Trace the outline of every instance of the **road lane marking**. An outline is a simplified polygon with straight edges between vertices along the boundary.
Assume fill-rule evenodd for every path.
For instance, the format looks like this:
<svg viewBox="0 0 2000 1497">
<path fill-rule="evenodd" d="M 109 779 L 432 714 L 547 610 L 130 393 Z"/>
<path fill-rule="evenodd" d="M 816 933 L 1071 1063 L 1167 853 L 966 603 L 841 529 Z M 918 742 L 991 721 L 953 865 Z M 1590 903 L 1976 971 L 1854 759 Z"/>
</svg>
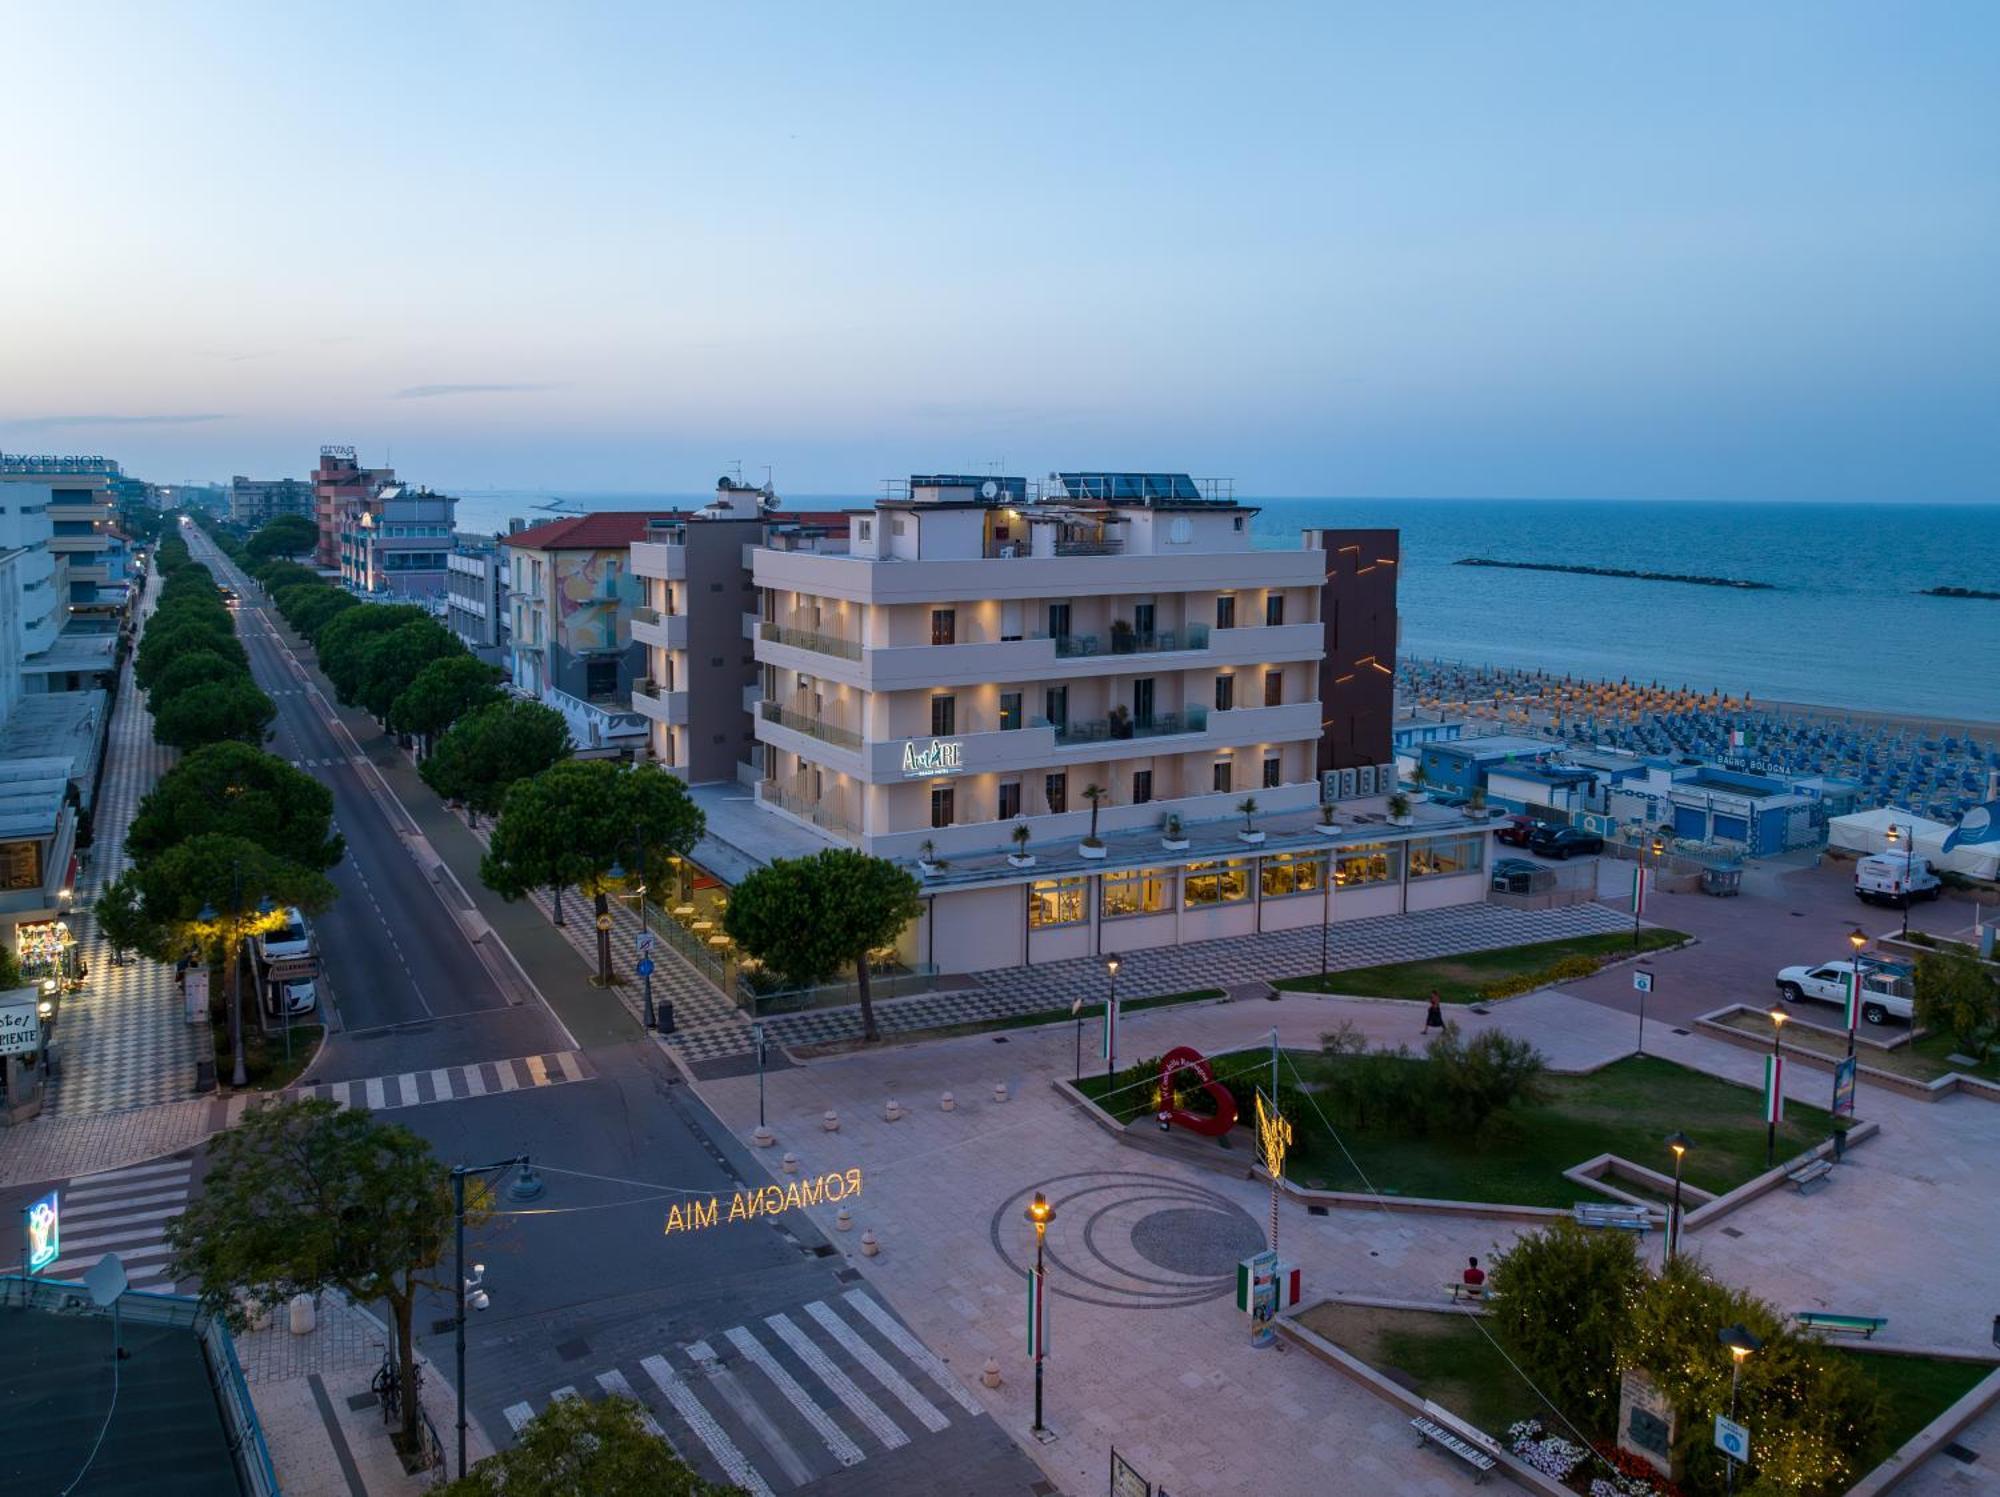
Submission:
<svg viewBox="0 0 2000 1497">
<path fill-rule="evenodd" d="M 787 1345 L 867 1428 L 891 1450 L 909 1444 L 909 1437 L 784 1313 L 765 1317 L 766 1322 Z"/>
<path fill-rule="evenodd" d="M 565 1077 L 572 1082 L 584 1079 L 582 1070 L 573 1052 L 565 1051 L 557 1054 L 555 1058 Z"/>
<path fill-rule="evenodd" d="M 430 1072 L 434 1100 L 445 1101 L 454 1099 L 454 1093 L 448 1069 L 438 1068 Z"/>
<path fill-rule="evenodd" d="M 983 1406 L 971 1395 L 938 1357 L 864 1290 L 852 1289 L 844 1293 L 843 1298 L 910 1361 L 921 1369 L 969 1414 L 978 1415 L 984 1412 Z"/>
<path fill-rule="evenodd" d="M 614 1369 L 597 1374 L 597 1381 L 607 1394 L 627 1398 L 640 1405 L 642 1424 L 648 1433 L 661 1440 L 678 1457 L 680 1453 L 664 1430 L 633 1389 L 621 1371 Z"/>
<path fill-rule="evenodd" d="M 494 1062 L 503 1092 L 511 1092 L 519 1088 L 519 1081 L 511 1060 L 503 1060 Z"/>
<path fill-rule="evenodd" d="M 883 1387 L 900 1401 L 934 1434 L 948 1428 L 949 1420 L 864 1339 L 823 1302 L 815 1301 L 805 1305 L 806 1312 L 851 1356 L 869 1371 Z"/>
<path fill-rule="evenodd" d="M 371 1109 L 381 1109 L 385 1104 L 383 1078 L 368 1078 L 364 1083 L 367 1106 Z"/>
<path fill-rule="evenodd" d="M 791 1482 L 804 1487 L 813 1480 L 812 1468 L 743 1385 L 732 1370 L 725 1366 L 706 1341 L 691 1344 L 684 1349 L 717 1392 L 778 1462 Z"/>
<path fill-rule="evenodd" d="M 655 1355 L 642 1359 L 641 1367 L 660 1389 L 683 1420 L 708 1449 L 729 1480 L 757 1497 L 775 1497 L 773 1491 L 741 1453 L 727 1433 L 699 1401 L 661 1355 Z"/>
<path fill-rule="evenodd" d="M 470 1064 L 461 1067 L 467 1092 L 471 1096 L 480 1096 L 485 1094 L 487 1089 L 484 1080 L 483 1073 L 477 1064 Z"/>
<path fill-rule="evenodd" d="M 745 1327 L 736 1326 L 726 1332 L 727 1337 L 748 1360 L 762 1372 L 805 1419 L 842 1466 L 859 1465 L 866 1455 L 798 1382 Z"/>
<path fill-rule="evenodd" d="M 524 1058 L 524 1062 L 529 1072 L 533 1085 L 538 1087 L 549 1084 L 549 1078 L 546 1066 L 542 1058 L 536 1054 Z"/>
</svg>

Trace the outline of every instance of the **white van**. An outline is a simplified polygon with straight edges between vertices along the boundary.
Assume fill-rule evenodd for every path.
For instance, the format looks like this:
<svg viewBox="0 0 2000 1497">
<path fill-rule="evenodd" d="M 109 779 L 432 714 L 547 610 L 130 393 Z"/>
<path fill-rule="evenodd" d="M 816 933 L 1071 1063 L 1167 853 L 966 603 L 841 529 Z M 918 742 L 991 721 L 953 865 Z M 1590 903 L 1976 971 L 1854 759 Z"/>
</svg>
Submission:
<svg viewBox="0 0 2000 1497">
<path fill-rule="evenodd" d="M 1942 892 L 1942 883 L 1925 858 L 1886 853 L 1864 857 L 1856 864 L 1855 893 L 1864 902 L 1902 906 L 1919 899 L 1937 899 Z"/>
<path fill-rule="evenodd" d="M 267 965 L 274 961 L 313 956 L 316 951 L 316 943 L 305 917 L 296 907 L 288 907 L 282 911 L 285 924 L 277 929 L 260 933 L 257 939 L 258 954 L 263 964 Z"/>
</svg>

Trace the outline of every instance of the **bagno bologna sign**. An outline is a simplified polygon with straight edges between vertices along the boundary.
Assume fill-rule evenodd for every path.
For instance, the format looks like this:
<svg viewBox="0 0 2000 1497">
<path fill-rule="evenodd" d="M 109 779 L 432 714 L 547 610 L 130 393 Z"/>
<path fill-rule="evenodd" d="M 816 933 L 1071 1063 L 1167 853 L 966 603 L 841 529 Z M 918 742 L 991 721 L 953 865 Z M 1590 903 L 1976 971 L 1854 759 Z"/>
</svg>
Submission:
<svg viewBox="0 0 2000 1497">
<path fill-rule="evenodd" d="M 671 1205 L 664 1229 L 667 1235 L 734 1223 L 840 1200 L 862 1192 L 862 1171 L 857 1168 L 804 1180 L 735 1191 L 725 1214 L 719 1195 Z"/>
<path fill-rule="evenodd" d="M 906 776 L 925 777 L 962 773 L 964 769 L 962 740 L 931 739 L 922 749 L 915 740 L 904 743 L 901 770 Z"/>
</svg>

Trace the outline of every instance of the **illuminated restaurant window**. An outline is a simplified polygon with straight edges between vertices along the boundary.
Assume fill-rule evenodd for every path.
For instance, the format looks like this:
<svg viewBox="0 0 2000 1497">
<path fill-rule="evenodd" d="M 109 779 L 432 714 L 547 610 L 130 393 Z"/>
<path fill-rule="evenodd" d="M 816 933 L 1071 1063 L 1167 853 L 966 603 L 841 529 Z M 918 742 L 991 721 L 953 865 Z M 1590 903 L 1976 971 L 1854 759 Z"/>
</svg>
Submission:
<svg viewBox="0 0 2000 1497">
<path fill-rule="evenodd" d="M 1155 868 L 1108 875 L 1103 880 L 1101 906 L 1103 918 L 1112 919 L 1163 912 L 1173 909 L 1173 869 Z"/>
<path fill-rule="evenodd" d="M 1249 884 L 1245 860 L 1233 859 L 1222 862 L 1198 862 L 1187 865 L 1185 901 L 1188 907 L 1233 903 L 1249 898 Z"/>
<path fill-rule="evenodd" d="M 1399 879 L 1402 848 L 1399 844 L 1367 843 L 1344 847 L 1338 850 L 1337 861 L 1336 888 L 1344 888 L 1394 882 Z"/>
<path fill-rule="evenodd" d="M 1483 864 L 1484 836 L 1475 835 L 1434 839 L 1410 844 L 1410 878 L 1415 879 L 1479 871 Z"/>
<path fill-rule="evenodd" d="M 1279 898 L 1320 892 L 1324 868 L 1324 855 L 1314 853 L 1273 854 L 1263 859 L 1260 876 L 1261 895 L 1265 898 Z"/>
<path fill-rule="evenodd" d="M 1030 886 L 1029 923 L 1031 928 L 1044 928 L 1084 923 L 1087 918 L 1087 877 L 1076 877 L 1036 881 Z"/>
</svg>

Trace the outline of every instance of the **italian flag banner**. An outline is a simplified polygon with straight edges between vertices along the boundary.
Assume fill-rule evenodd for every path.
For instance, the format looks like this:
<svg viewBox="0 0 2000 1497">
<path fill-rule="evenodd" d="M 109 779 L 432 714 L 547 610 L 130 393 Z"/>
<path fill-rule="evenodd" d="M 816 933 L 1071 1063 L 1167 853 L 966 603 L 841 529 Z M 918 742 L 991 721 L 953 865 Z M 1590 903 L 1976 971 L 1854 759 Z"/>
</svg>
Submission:
<svg viewBox="0 0 2000 1497">
<path fill-rule="evenodd" d="M 1861 1008 L 1859 993 L 1860 972 L 1857 963 L 1849 978 L 1847 998 L 1846 1026 L 1851 1036 L 1857 1031 Z"/>
<path fill-rule="evenodd" d="M 1781 1056 L 1773 1055 L 1765 1057 L 1765 1120 L 1769 1123 L 1783 1122 L 1783 1101 L 1782 1084 L 1783 1060 Z"/>
<path fill-rule="evenodd" d="M 1116 1055 L 1116 1028 L 1118 1016 L 1118 1005 L 1114 998 L 1107 997 L 1105 1007 L 1105 1015 L 1101 1039 L 1100 1058 L 1109 1061 Z"/>
<path fill-rule="evenodd" d="M 1027 1352 L 1032 1359 L 1045 1354 L 1047 1327 L 1045 1287 L 1045 1274 L 1031 1269 L 1028 1275 L 1028 1303 Z"/>
<path fill-rule="evenodd" d="M 1632 893 L 1635 917 L 1643 914 L 1646 889 L 1645 869 L 1643 865 L 1635 864 L 1633 874 L 1633 888 Z"/>
</svg>

